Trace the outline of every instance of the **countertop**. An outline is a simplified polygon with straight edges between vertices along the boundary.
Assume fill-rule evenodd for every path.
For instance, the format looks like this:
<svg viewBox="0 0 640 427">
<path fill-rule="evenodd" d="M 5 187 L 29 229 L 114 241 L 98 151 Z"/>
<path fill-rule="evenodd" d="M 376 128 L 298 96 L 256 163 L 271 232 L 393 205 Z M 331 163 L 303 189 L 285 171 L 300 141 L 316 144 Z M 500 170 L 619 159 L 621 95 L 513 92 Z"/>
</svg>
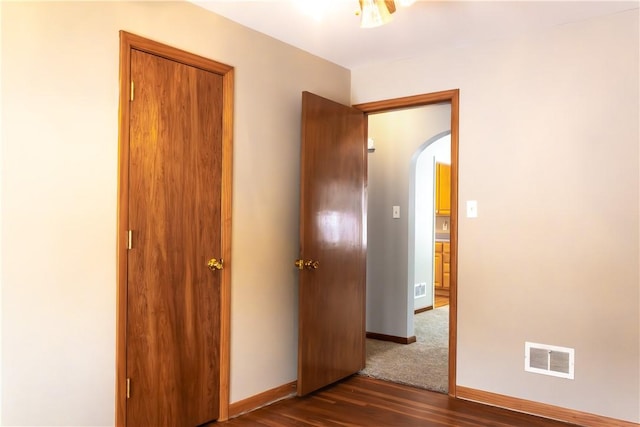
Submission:
<svg viewBox="0 0 640 427">
<path fill-rule="evenodd" d="M 450 234 L 448 233 L 435 233 L 435 241 L 438 242 L 449 242 L 450 240 Z"/>
</svg>

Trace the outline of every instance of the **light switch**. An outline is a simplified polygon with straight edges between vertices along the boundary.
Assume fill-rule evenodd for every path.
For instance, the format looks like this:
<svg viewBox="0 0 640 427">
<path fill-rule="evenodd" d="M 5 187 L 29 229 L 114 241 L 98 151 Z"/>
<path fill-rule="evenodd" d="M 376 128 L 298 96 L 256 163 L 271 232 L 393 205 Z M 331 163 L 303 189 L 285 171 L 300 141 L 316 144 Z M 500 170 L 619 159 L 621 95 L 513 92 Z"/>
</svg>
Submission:
<svg viewBox="0 0 640 427">
<path fill-rule="evenodd" d="M 392 216 L 395 220 L 395 218 L 400 218 L 400 206 L 393 206 L 393 209 Z"/>
<path fill-rule="evenodd" d="M 466 202 L 467 217 L 470 218 L 475 218 L 478 216 L 478 212 L 477 201 L 475 200 L 470 200 Z"/>
</svg>

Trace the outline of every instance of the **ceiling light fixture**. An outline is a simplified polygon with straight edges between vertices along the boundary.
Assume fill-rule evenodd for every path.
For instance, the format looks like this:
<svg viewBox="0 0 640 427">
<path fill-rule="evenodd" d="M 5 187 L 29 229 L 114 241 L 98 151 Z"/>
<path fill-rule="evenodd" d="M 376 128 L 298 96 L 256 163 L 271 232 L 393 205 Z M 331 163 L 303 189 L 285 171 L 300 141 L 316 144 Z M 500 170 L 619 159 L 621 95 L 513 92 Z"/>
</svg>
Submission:
<svg viewBox="0 0 640 427">
<path fill-rule="evenodd" d="M 390 22 L 392 18 L 391 15 L 395 10 L 395 4 L 393 0 L 359 0 L 360 6 L 361 24 L 361 28 L 372 28 L 380 26 Z"/>
<path fill-rule="evenodd" d="M 393 0 L 359 0 L 360 10 L 355 13 L 361 16 L 361 28 L 374 28 L 385 24 L 391 21 L 392 17 L 391 15 L 396 11 L 396 2 Z M 398 0 L 399 5 L 403 7 L 407 7 L 413 4 L 416 0 Z"/>
</svg>

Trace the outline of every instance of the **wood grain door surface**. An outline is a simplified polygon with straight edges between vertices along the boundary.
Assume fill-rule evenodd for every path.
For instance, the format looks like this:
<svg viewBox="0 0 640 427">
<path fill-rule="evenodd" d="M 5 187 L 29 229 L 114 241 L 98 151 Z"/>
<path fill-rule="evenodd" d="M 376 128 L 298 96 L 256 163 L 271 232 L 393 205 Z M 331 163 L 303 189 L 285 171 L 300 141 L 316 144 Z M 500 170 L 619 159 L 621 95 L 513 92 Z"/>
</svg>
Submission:
<svg viewBox="0 0 640 427">
<path fill-rule="evenodd" d="M 304 91 L 302 96 L 301 196 L 300 207 L 300 259 L 319 262 L 317 269 L 310 268 L 299 271 L 299 330 L 298 395 L 304 395 L 361 370 L 365 363 L 366 211 L 366 119 L 363 112 Z"/>
<path fill-rule="evenodd" d="M 128 426 L 195 426 L 219 418 L 219 303 L 220 272 L 211 272 L 207 266 L 208 259 L 220 256 L 221 163 L 222 77 L 217 74 L 137 50 L 131 50 L 131 74 L 134 85 L 134 98 L 131 104 L 129 174 L 129 227 L 132 231 L 132 248 L 128 252 L 126 355 L 126 369 L 130 384 L 130 397 L 126 402 L 126 418 Z"/>
</svg>

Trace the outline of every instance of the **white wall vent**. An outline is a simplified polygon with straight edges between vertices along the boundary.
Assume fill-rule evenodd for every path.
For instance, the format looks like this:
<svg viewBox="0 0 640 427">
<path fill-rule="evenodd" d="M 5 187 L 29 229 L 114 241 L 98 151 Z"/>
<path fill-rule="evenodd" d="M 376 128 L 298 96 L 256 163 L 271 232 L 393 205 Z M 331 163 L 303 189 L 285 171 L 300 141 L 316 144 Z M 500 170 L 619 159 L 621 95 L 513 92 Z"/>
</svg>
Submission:
<svg viewBox="0 0 640 427">
<path fill-rule="evenodd" d="M 427 288 L 426 283 L 416 283 L 414 287 L 414 298 L 418 298 L 426 296 L 426 290 Z"/>
<path fill-rule="evenodd" d="M 525 342 L 525 371 L 559 377 L 570 379 L 574 379 L 574 349 L 530 342 Z"/>
</svg>

